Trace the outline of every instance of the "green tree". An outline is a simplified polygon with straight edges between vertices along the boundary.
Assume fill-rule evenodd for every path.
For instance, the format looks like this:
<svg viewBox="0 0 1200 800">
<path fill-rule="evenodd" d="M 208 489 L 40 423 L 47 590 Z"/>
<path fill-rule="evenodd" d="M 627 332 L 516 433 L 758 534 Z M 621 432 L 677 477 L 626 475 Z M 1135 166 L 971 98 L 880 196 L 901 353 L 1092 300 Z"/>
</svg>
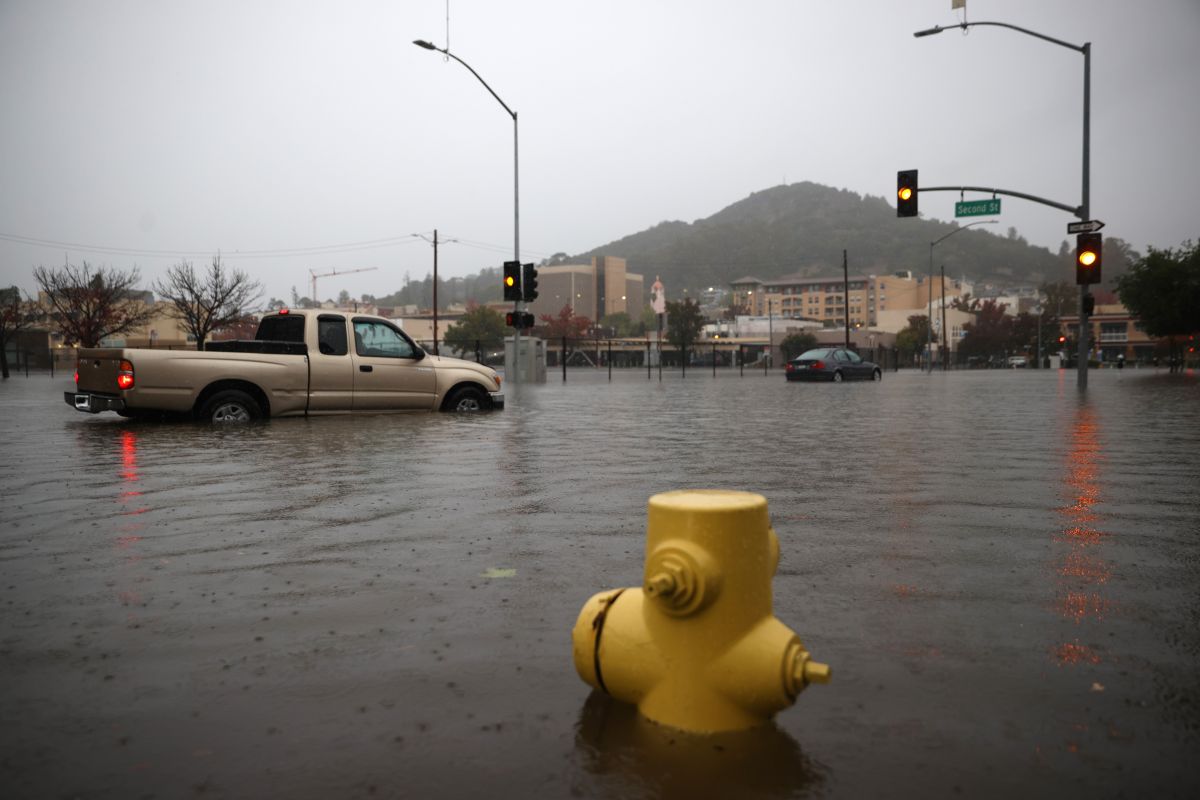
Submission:
<svg viewBox="0 0 1200 800">
<path fill-rule="evenodd" d="M 793 333 L 783 339 L 780 345 L 785 360 L 791 360 L 806 351 L 815 348 L 818 343 L 816 336 L 807 332 Z"/>
<path fill-rule="evenodd" d="M 445 331 L 443 338 L 444 345 L 454 351 L 461 354 L 474 351 L 477 346 L 484 349 L 492 349 L 501 346 L 508 331 L 503 315 L 487 306 L 482 306 L 472 302 L 468 304 L 466 313 Z"/>
<path fill-rule="evenodd" d="M 988 298 L 978 307 L 974 321 L 963 324 L 964 336 L 959 346 L 959 352 L 968 356 L 1003 356 L 1012 347 L 1013 331 L 1013 318 L 1004 313 L 1005 305 Z"/>
<path fill-rule="evenodd" d="M 913 315 L 908 318 L 908 325 L 897 334 L 896 347 L 900 354 L 907 359 L 911 359 L 925 349 L 929 334 L 929 318 L 925 315 Z"/>
<path fill-rule="evenodd" d="M 699 336 L 705 322 L 703 314 L 698 303 L 689 298 L 677 302 L 667 301 L 666 340 L 680 351 L 684 363 L 686 363 L 687 351 Z"/>
<path fill-rule="evenodd" d="M 1182 343 L 1178 340 L 1200 331 L 1200 247 L 1190 241 L 1185 241 L 1178 250 L 1150 248 L 1147 255 L 1137 260 L 1129 270 L 1118 280 L 1118 292 L 1122 302 L 1131 313 L 1138 318 L 1143 329 L 1150 336 L 1168 338 L 1172 371 L 1182 363 Z"/>
<path fill-rule="evenodd" d="M 147 325 L 155 313 L 150 294 L 134 289 L 140 278 L 137 267 L 128 272 L 104 266 L 94 270 L 86 261 L 79 267 L 68 263 L 61 268 L 36 267 L 34 277 L 49 306 L 49 313 L 67 342 L 86 347 L 96 347 L 105 338 L 129 332 Z"/>
<path fill-rule="evenodd" d="M 645 332 L 639 321 L 633 320 L 627 312 L 618 312 L 602 317 L 599 323 L 600 327 L 612 330 L 615 337 L 629 337 L 638 336 Z"/>
</svg>

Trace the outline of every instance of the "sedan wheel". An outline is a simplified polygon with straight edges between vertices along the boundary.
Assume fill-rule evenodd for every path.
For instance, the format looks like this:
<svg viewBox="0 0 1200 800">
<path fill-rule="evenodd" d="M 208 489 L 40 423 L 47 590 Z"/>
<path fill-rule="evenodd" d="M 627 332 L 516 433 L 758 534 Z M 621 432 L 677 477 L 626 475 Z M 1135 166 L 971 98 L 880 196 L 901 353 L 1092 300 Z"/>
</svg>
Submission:
<svg viewBox="0 0 1200 800">
<path fill-rule="evenodd" d="M 844 380 L 843 375 L 840 371 L 835 371 L 832 378 L 833 382 L 841 382 Z"/>
<path fill-rule="evenodd" d="M 873 381 L 881 381 L 882 377 L 881 370 L 877 369 L 873 373 Z"/>
</svg>

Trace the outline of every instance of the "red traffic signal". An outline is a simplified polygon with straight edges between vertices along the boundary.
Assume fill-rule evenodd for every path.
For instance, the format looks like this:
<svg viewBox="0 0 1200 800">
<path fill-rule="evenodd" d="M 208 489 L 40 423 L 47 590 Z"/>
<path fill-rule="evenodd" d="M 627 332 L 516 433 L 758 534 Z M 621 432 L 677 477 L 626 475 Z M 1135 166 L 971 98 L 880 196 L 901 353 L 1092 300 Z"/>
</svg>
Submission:
<svg viewBox="0 0 1200 800">
<path fill-rule="evenodd" d="M 918 215 L 918 170 L 904 170 L 897 173 L 897 217 L 914 217 Z"/>
<path fill-rule="evenodd" d="M 1083 285 L 1097 284 L 1101 282 L 1102 250 L 1102 236 L 1098 233 L 1082 233 L 1077 235 L 1076 264 L 1076 285 Z"/>
<path fill-rule="evenodd" d="M 529 312 L 507 312 L 505 316 L 505 322 L 507 326 L 519 329 L 528 329 L 533 327 L 535 323 L 533 314 Z"/>
</svg>

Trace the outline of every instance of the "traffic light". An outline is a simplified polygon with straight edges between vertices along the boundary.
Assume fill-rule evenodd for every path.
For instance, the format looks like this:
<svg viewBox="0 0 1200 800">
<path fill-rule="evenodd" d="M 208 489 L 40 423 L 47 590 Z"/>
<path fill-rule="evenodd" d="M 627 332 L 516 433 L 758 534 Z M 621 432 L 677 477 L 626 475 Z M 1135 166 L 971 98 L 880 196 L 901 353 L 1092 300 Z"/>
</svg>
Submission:
<svg viewBox="0 0 1200 800">
<path fill-rule="evenodd" d="M 507 312 L 505 316 L 506 326 L 521 329 L 528 329 L 533 327 L 535 322 L 533 314 L 528 312 Z"/>
<path fill-rule="evenodd" d="M 904 170 L 897 173 L 897 217 L 913 217 L 918 215 L 918 170 Z"/>
<path fill-rule="evenodd" d="M 1102 250 L 1102 236 L 1098 233 L 1079 233 L 1077 237 L 1076 262 L 1076 285 L 1083 285 L 1097 284 L 1101 282 Z"/>
<path fill-rule="evenodd" d="M 503 263 L 503 298 L 507 301 L 520 301 L 522 298 L 521 287 L 521 266 L 519 261 L 509 261 Z"/>
<path fill-rule="evenodd" d="M 533 263 L 528 263 L 523 265 L 522 284 L 523 301 L 528 302 L 532 302 L 537 299 L 538 295 L 537 288 L 537 281 L 538 271 Z"/>
</svg>

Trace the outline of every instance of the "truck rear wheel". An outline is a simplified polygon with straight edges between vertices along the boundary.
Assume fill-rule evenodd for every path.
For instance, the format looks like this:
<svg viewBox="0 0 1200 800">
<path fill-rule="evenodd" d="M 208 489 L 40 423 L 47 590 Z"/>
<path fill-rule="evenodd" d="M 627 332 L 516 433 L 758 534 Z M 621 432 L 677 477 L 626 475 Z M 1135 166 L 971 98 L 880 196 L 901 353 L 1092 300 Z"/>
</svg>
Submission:
<svg viewBox="0 0 1200 800">
<path fill-rule="evenodd" d="M 443 406 L 443 410 L 454 412 L 476 412 L 490 410 L 491 406 L 490 398 L 485 392 L 472 386 L 462 386 L 451 392 Z"/>
<path fill-rule="evenodd" d="M 239 390 L 230 389 L 218 392 L 208 399 L 199 412 L 198 419 L 215 424 L 244 423 L 260 418 L 263 414 L 256 401 L 246 393 Z"/>
</svg>

